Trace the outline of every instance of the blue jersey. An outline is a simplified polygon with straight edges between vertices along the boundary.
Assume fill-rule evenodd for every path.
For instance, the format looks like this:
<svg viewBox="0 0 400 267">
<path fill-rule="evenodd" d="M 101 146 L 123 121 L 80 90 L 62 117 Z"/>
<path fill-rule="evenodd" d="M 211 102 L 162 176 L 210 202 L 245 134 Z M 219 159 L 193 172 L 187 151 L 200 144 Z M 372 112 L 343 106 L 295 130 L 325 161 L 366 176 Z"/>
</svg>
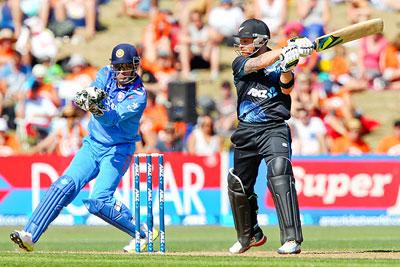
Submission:
<svg viewBox="0 0 400 267">
<path fill-rule="evenodd" d="M 103 102 L 106 108 L 106 110 L 102 116 L 92 116 L 89 123 L 88 129 L 90 138 L 93 139 L 107 147 L 120 144 L 133 144 L 141 139 L 138 133 L 140 119 L 147 104 L 147 95 L 142 82 L 138 75 L 133 82 L 123 87 L 119 88 L 116 81 L 113 76 L 110 66 L 106 66 L 97 73 L 96 79 L 91 85 L 95 87 L 103 90 L 109 95 Z"/>
<path fill-rule="evenodd" d="M 246 74 L 244 71 L 244 66 L 248 59 L 242 56 L 239 56 L 233 61 L 232 66 L 234 79 L 234 83 L 237 90 L 238 99 L 237 112 L 239 121 L 251 123 L 272 123 L 278 121 L 283 121 L 290 118 L 290 114 L 291 100 L 290 96 L 282 93 L 279 82 L 281 71 L 279 66 L 280 62 L 278 61 L 274 64 L 258 71 Z"/>
</svg>

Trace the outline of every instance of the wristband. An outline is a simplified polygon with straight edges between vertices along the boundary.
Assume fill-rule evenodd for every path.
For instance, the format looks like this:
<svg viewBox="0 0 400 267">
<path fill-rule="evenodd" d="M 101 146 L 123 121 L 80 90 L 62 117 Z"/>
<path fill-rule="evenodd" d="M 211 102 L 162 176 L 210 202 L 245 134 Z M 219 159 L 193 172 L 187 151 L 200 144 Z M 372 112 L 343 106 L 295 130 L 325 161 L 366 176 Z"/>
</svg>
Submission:
<svg viewBox="0 0 400 267">
<path fill-rule="evenodd" d="M 279 84 L 281 88 L 287 89 L 291 88 L 294 84 L 294 79 L 295 81 L 294 76 L 292 72 L 292 79 L 287 83 L 280 82 L 282 81 L 279 78 Z"/>
</svg>

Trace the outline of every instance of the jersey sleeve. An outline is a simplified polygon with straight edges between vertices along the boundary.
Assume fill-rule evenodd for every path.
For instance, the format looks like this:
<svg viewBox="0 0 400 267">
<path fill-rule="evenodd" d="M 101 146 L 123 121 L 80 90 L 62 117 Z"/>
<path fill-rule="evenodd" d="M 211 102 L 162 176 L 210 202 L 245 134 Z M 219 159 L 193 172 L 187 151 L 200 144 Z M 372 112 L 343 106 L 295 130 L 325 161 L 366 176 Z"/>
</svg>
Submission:
<svg viewBox="0 0 400 267">
<path fill-rule="evenodd" d="M 91 86 L 93 86 L 100 89 L 105 90 L 107 82 L 107 80 L 110 70 L 108 67 L 104 67 L 97 72 L 95 81 L 92 82 Z"/>
<path fill-rule="evenodd" d="M 239 56 L 235 58 L 232 64 L 233 75 L 235 80 L 237 80 L 241 78 L 246 75 L 244 71 L 244 66 L 248 59 L 242 56 Z"/>
<path fill-rule="evenodd" d="M 129 119 L 136 116 L 139 120 L 146 106 L 147 100 L 147 96 L 146 92 L 142 89 L 137 91 L 130 92 L 123 101 L 116 106 L 116 109 L 112 110 L 105 111 L 102 116 L 94 116 L 100 123 L 104 125 L 109 126 L 115 125 L 121 121 Z"/>
</svg>

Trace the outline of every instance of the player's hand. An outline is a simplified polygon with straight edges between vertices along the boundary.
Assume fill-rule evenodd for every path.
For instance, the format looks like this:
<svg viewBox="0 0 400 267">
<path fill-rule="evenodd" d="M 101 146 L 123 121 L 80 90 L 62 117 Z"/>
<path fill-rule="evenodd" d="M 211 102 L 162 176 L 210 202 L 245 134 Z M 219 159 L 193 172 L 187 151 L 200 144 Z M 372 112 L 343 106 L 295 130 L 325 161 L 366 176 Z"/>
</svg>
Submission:
<svg viewBox="0 0 400 267">
<path fill-rule="evenodd" d="M 106 97 L 107 99 L 107 93 L 104 91 L 95 87 L 88 87 L 76 93 L 74 100 L 77 106 L 86 111 L 88 111 L 98 116 L 102 115 L 104 112 L 105 108 L 102 102 Z"/>
<path fill-rule="evenodd" d="M 280 67 L 282 71 L 282 72 L 286 72 L 290 71 L 298 64 L 300 55 L 297 46 L 292 44 L 289 44 L 289 45 L 282 48 L 280 58 L 281 62 Z"/>
<path fill-rule="evenodd" d="M 300 38 L 296 37 L 297 38 L 293 38 L 288 41 L 288 45 L 295 45 L 298 49 L 300 56 L 303 57 L 311 55 L 314 49 L 314 45 L 313 44 L 308 38 L 304 37 Z"/>
</svg>

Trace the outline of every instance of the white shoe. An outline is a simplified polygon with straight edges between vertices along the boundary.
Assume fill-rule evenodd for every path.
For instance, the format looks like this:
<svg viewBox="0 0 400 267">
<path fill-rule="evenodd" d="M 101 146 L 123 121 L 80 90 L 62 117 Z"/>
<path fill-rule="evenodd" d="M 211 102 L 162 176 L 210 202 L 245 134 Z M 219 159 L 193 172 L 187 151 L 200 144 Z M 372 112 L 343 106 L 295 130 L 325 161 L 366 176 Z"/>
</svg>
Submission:
<svg viewBox="0 0 400 267">
<path fill-rule="evenodd" d="M 287 241 L 276 251 L 280 254 L 297 254 L 301 252 L 301 248 L 300 244 L 295 241 Z"/>
<path fill-rule="evenodd" d="M 252 247 L 257 247 L 262 245 L 266 243 L 267 239 L 268 238 L 264 235 L 263 235 L 261 231 L 261 234 L 256 236 L 253 236 L 250 241 L 250 243 L 247 247 L 243 247 L 241 243 L 238 241 L 233 244 L 234 245 L 229 248 L 229 252 L 233 254 L 240 254 L 245 252 Z"/>
<path fill-rule="evenodd" d="M 145 235 L 147 235 L 143 238 L 140 238 L 140 251 L 142 252 L 146 251 L 148 242 L 147 233 L 148 235 L 148 229 L 147 224 L 143 224 L 141 227 L 141 230 L 144 231 Z M 134 237 L 129 243 L 128 245 L 124 246 L 123 251 L 129 253 L 135 253 L 136 251 L 136 242 Z M 155 228 L 153 226 L 153 241 L 154 241 L 158 238 L 159 234 L 159 231 Z"/>
<path fill-rule="evenodd" d="M 20 231 L 16 230 L 10 233 L 10 239 L 22 249 L 29 252 L 33 251 L 33 248 L 34 244 L 32 240 L 32 236 L 31 233 L 26 232 L 22 230 Z"/>
</svg>

